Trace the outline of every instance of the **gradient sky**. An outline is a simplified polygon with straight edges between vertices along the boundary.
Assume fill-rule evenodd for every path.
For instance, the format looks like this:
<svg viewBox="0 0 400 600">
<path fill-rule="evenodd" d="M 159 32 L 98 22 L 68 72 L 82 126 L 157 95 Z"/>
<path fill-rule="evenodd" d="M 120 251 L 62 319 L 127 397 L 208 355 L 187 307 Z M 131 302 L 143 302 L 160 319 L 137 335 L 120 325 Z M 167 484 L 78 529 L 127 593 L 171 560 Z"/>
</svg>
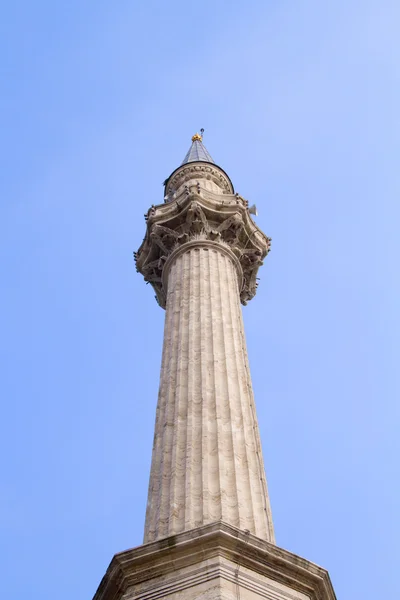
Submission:
<svg viewBox="0 0 400 600">
<path fill-rule="evenodd" d="M 244 310 L 248 347 L 278 545 L 328 568 L 339 600 L 374 600 L 400 598 L 399 562 L 400 438 L 399 432 L 400 280 L 399 274 L 400 174 L 400 3 L 396 0 L 272 0 L 184 2 L 180 0 L 34 2 L 15 0 L 2 5 L 0 45 L 2 88 L 0 96 L 1 164 L 1 455 L 0 510 L 1 597 L 10 600 L 90 600 L 114 553 L 141 544 L 148 482 L 161 353 L 164 312 L 156 305 L 152 290 L 135 271 L 132 252 L 138 248 L 145 232 L 144 211 L 163 200 L 162 182 L 182 161 L 194 132 L 205 127 L 204 143 L 216 162 L 229 173 L 237 191 L 259 207 L 258 225 L 272 238 L 272 250 L 260 272 L 258 295 Z"/>
</svg>

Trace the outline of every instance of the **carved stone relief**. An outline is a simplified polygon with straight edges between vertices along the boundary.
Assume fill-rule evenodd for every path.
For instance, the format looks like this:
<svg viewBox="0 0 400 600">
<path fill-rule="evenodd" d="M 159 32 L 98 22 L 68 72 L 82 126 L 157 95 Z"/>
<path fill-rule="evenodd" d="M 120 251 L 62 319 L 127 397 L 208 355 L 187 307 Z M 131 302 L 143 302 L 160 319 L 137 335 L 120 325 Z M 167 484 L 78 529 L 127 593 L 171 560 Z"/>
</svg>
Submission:
<svg viewBox="0 0 400 600">
<path fill-rule="evenodd" d="M 142 245 L 135 256 L 137 270 L 142 273 L 146 282 L 152 285 L 156 293 L 156 298 L 161 306 L 165 307 L 166 297 L 162 282 L 162 276 L 164 265 L 169 255 L 177 248 L 190 241 L 208 240 L 219 243 L 230 249 L 239 261 L 243 274 L 243 284 L 240 294 L 241 303 L 246 304 L 255 295 L 257 287 L 257 272 L 270 248 L 270 240 L 257 227 L 248 213 L 247 202 L 238 202 L 237 195 L 233 197 L 233 201 L 221 201 L 219 197 L 215 201 L 204 197 L 198 184 L 183 190 L 179 198 L 167 204 L 156 207 L 152 206 L 145 216 L 147 223 L 147 233 Z"/>
</svg>

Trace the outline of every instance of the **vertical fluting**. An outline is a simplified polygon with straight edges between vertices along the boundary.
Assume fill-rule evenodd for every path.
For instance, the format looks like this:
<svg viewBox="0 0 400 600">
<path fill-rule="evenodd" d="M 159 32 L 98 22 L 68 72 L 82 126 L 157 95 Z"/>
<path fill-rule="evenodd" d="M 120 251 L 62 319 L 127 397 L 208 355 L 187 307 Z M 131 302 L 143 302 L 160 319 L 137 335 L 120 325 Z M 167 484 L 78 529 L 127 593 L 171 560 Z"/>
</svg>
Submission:
<svg viewBox="0 0 400 600">
<path fill-rule="evenodd" d="M 206 347 L 207 373 L 207 391 L 205 411 L 207 415 L 206 427 L 207 437 L 204 451 L 208 451 L 209 463 L 209 471 L 204 473 L 208 486 L 208 498 L 205 498 L 205 505 L 207 506 L 209 522 L 217 521 L 221 520 L 222 515 L 221 502 L 221 474 L 220 440 L 217 416 L 216 385 L 215 366 L 216 362 L 215 345 L 215 337 L 213 331 L 213 323 L 212 319 L 213 309 L 212 285 L 209 276 L 205 276 L 206 272 L 210 276 L 211 270 L 211 253 L 208 251 L 201 253 L 204 268 L 203 272 L 204 290 L 203 302 L 204 310 L 204 320 L 203 324 Z"/>
<path fill-rule="evenodd" d="M 273 542 L 273 532 L 247 358 L 239 297 L 238 278 L 233 254 L 217 244 L 203 244 L 199 241 L 198 245 L 191 244 L 169 259 L 168 287 L 161 378 L 157 411 L 144 540 L 148 542 L 206 524 L 221 520 Z"/>
<path fill-rule="evenodd" d="M 217 412 L 216 416 L 218 425 L 218 436 L 221 441 L 220 448 L 223 464 L 220 471 L 221 487 L 221 502 L 222 520 L 239 527 L 238 484 L 236 473 L 236 465 L 234 415 L 232 411 L 232 402 L 235 391 L 231 385 L 228 359 L 230 350 L 226 342 L 227 332 L 227 316 L 226 295 L 227 291 L 222 272 L 229 270 L 230 260 L 224 255 L 212 249 L 211 254 L 213 267 L 211 274 L 211 280 L 216 291 L 213 307 L 213 323 L 215 335 L 216 361 L 216 388 L 215 392 Z M 237 277 L 229 282 L 234 285 L 237 291 Z"/>
<path fill-rule="evenodd" d="M 183 255 L 177 259 L 183 263 L 180 273 L 180 295 L 179 308 L 176 312 L 179 323 L 177 330 L 177 340 L 178 354 L 174 357 L 175 385 L 175 390 L 170 390 L 169 400 L 173 408 L 173 441 L 171 467 L 170 472 L 164 471 L 164 481 L 168 480 L 169 490 L 169 518 L 166 526 L 174 530 L 175 524 L 180 522 L 184 515 L 184 493 L 186 472 L 183 458 L 188 441 L 186 424 L 188 408 L 186 400 L 188 396 L 188 381 L 180 366 L 179 356 L 185 361 L 187 356 L 190 336 L 190 332 L 188 328 L 188 310 L 189 294 L 184 284 L 184 276 L 189 256 Z"/>
</svg>

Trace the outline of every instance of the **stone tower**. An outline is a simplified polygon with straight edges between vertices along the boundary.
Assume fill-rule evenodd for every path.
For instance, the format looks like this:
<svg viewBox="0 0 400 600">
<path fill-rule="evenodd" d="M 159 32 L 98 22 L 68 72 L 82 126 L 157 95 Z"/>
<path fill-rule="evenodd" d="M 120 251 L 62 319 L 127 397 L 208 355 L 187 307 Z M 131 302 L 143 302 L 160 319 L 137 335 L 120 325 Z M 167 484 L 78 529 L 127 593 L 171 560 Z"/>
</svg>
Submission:
<svg viewBox="0 0 400 600">
<path fill-rule="evenodd" d="M 164 203 L 151 207 L 145 217 L 147 224 L 145 239 L 135 255 L 137 269 L 153 287 L 158 304 L 166 310 L 162 363 L 143 546 L 115 555 L 95 595 L 94 600 L 238 600 L 334 600 L 335 596 L 327 571 L 276 546 L 249 369 L 240 303 L 245 304 L 256 294 L 258 270 L 270 250 L 270 240 L 252 220 L 247 201 L 234 191 L 230 178 L 212 159 L 204 146 L 200 134 L 195 134 L 184 161 L 165 182 Z"/>
</svg>

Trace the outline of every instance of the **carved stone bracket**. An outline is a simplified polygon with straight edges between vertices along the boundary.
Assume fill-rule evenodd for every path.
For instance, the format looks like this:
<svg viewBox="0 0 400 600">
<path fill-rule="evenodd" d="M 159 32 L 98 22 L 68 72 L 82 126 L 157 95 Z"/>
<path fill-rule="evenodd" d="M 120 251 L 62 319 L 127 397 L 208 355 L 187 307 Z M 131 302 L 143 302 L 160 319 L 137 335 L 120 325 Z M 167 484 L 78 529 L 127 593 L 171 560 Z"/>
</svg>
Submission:
<svg viewBox="0 0 400 600">
<path fill-rule="evenodd" d="M 179 197 L 170 203 L 151 207 L 145 217 L 147 224 L 146 236 L 138 252 L 134 253 L 137 271 L 142 273 L 146 282 L 153 286 L 158 303 L 165 308 L 169 266 L 173 257 L 191 247 L 202 243 L 220 247 L 221 252 L 228 252 L 234 263 L 238 273 L 239 291 L 242 304 L 246 304 L 255 295 L 257 287 L 257 272 L 270 248 L 270 239 L 261 232 L 251 218 L 246 203 L 239 201 L 237 195 L 229 196 L 203 193 L 199 185 L 183 190 Z"/>
</svg>

